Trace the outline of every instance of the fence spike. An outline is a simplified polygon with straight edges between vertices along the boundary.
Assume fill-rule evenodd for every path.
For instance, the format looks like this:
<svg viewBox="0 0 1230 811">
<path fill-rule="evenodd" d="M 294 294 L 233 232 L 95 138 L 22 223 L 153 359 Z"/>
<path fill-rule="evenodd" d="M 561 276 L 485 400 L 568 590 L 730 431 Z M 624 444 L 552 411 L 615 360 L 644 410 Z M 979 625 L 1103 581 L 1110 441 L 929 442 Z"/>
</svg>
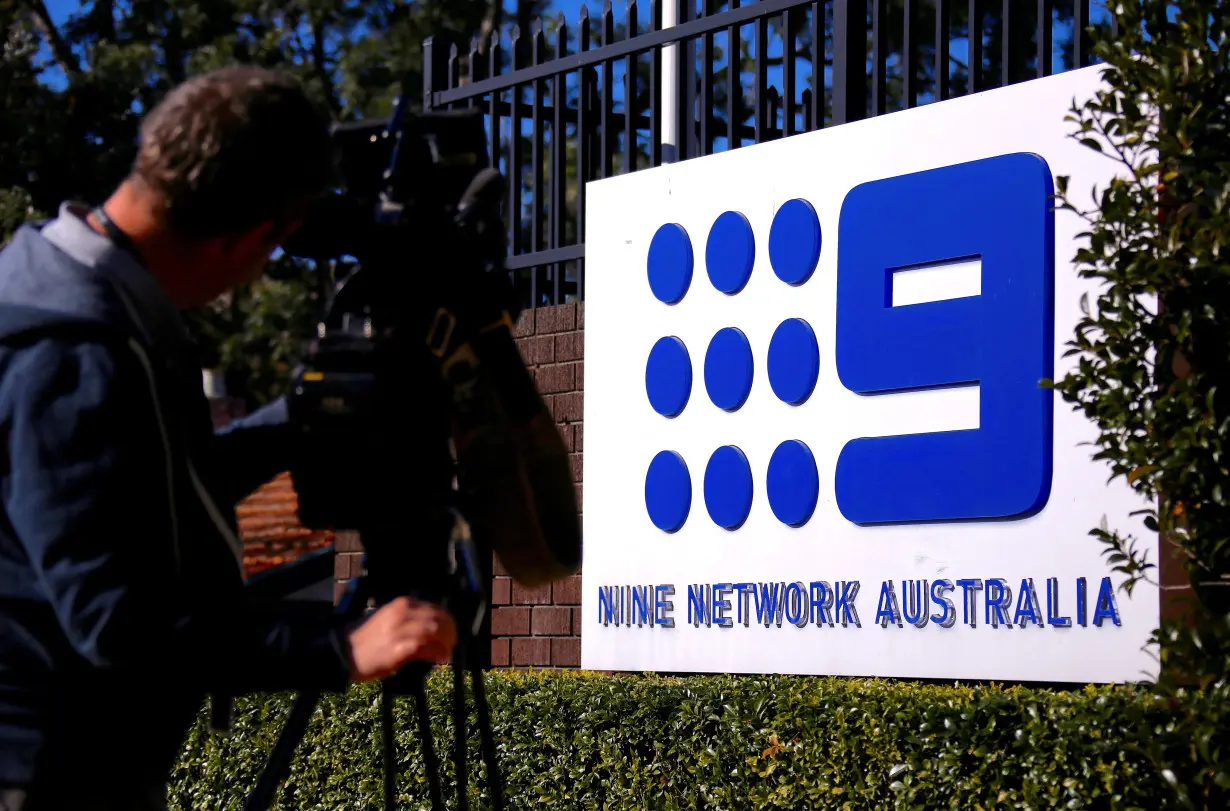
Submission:
<svg viewBox="0 0 1230 811">
<path fill-rule="evenodd" d="M 482 71 L 481 46 L 481 38 L 476 35 L 471 36 L 466 62 L 467 64 L 467 73 L 468 83 L 472 83 L 480 79 Z M 472 107 L 480 104 L 479 99 L 473 97 L 469 102 Z"/>
<path fill-rule="evenodd" d="M 579 19 L 587 21 L 589 17 L 589 11 L 587 5 L 583 3 L 579 9 Z"/>
<path fill-rule="evenodd" d="M 568 27 L 565 15 L 562 11 L 558 14 L 557 25 L 555 32 L 556 38 L 556 46 L 554 58 L 558 59 L 563 57 L 567 54 Z"/>
</svg>

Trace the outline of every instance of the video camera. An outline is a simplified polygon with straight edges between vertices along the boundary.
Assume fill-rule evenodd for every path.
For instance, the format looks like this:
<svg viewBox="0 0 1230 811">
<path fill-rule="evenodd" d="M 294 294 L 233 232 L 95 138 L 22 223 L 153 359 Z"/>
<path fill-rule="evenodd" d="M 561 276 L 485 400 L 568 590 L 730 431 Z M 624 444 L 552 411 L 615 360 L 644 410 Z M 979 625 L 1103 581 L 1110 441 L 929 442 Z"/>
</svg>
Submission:
<svg viewBox="0 0 1230 811">
<path fill-rule="evenodd" d="M 336 125 L 339 189 L 316 202 L 284 252 L 317 261 L 351 259 L 354 268 L 338 279 L 287 397 L 290 417 L 308 440 L 291 470 L 305 527 L 360 531 L 366 568 L 337 610 L 357 619 L 371 601 L 379 605 L 404 594 L 447 605 L 456 617 L 461 635 L 453 665 L 457 732 L 458 799 L 464 809 L 464 670 L 470 670 L 490 779 L 499 808 L 498 778 L 479 666 L 466 660 L 466 635 L 477 636 L 487 609 L 485 563 L 494 551 L 513 578 L 526 585 L 542 584 L 577 571 L 581 557 L 580 527 L 567 450 L 515 346 L 512 329 L 520 311 L 503 262 L 506 250 L 503 177 L 488 164 L 486 131 L 479 111 L 410 113 L 403 97 L 387 122 Z M 442 809 L 423 682 L 429 667 L 410 668 L 384 684 L 386 806 L 393 803 L 391 696 L 408 690 L 415 696 L 434 809 Z M 301 695 L 247 809 L 267 808 L 318 697 Z"/>
</svg>

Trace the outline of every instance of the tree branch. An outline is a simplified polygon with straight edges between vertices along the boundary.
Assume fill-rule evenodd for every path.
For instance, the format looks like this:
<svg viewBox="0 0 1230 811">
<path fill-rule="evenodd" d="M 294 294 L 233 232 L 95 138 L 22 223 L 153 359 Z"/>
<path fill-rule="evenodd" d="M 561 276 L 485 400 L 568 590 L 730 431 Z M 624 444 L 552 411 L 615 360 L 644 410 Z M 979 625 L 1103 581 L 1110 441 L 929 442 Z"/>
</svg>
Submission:
<svg viewBox="0 0 1230 811">
<path fill-rule="evenodd" d="M 97 29 L 102 32 L 103 40 L 114 41 L 117 33 L 115 25 L 113 0 L 95 0 L 90 15 Z"/>
<path fill-rule="evenodd" d="M 329 107 L 334 117 L 340 116 L 341 110 L 341 105 L 337 97 L 336 87 L 328 67 L 325 46 L 325 25 L 322 18 L 314 16 L 311 22 L 311 29 L 313 39 L 311 53 L 314 71 L 321 82 L 326 95 Z"/>
<path fill-rule="evenodd" d="M 81 71 L 80 64 L 68 43 L 56 28 L 52 20 L 44 0 L 28 0 L 27 7 L 30 14 L 32 23 L 51 50 L 59 67 L 70 77 L 78 76 Z"/>
<path fill-rule="evenodd" d="M 491 34 L 498 29 L 503 17 L 503 4 L 498 0 L 489 0 L 487 13 L 482 22 L 480 30 L 479 52 L 485 55 L 490 47 Z"/>
</svg>

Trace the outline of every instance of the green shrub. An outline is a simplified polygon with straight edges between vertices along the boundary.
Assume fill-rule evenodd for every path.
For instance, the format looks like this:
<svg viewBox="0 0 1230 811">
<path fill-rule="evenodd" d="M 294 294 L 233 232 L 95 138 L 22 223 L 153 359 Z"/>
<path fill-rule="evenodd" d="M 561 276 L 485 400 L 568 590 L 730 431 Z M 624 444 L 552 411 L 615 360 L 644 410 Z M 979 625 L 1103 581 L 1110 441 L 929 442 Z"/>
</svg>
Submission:
<svg viewBox="0 0 1230 811">
<path fill-rule="evenodd" d="M 760 808 L 907 809 L 1163 809 L 1176 807 L 1176 785 L 1197 796 L 1198 807 L 1225 808 L 1227 776 L 1209 771 L 1210 752 L 1226 746 L 1230 701 L 1226 692 L 1180 692 L 1170 701 L 1140 687 L 1094 687 L 1072 692 L 1019 688 L 945 686 L 834 678 L 716 676 L 679 678 L 551 673 L 495 673 L 488 677 L 488 691 L 509 809 L 756 809 Z M 277 809 L 381 808 L 382 776 L 377 690 L 362 687 L 324 699 L 297 754 Z M 239 809 L 261 770 L 291 702 L 288 695 L 241 699 L 236 709 L 236 732 L 226 739 L 210 736 L 203 721 L 191 733 L 170 789 L 172 809 Z M 429 808 L 411 700 L 401 699 L 397 708 L 400 808 Z M 436 746 L 442 765 L 447 804 L 452 808 L 450 678 L 446 672 L 434 675 L 429 686 Z M 476 733 L 471 725 L 470 808 L 490 807 Z M 1203 741 L 1177 719 L 1199 718 L 1211 736 Z M 1147 752 L 1161 752 L 1174 774 L 1159 768 Z"/>
<path fill-rule="evenodd" d="M 1088 227 L 1075 259 L 1080 275 L 1100 282 L 1097 295 L 1080 303 L 1085 315 L 1068 345 L 1079 366 L 1055 385 L 1064 398 L 1097 426 L 1096 457 L 1153 505 L 1138 524 L 1095 528 L 1113 570 L 1126 575 L 1125 590 L 1143 580 L 1157 585 L 1159 572 L 1137 542 L 1136 533 L 1160 536 L 1167 557 L 1181 567 L 1192 587 L 1184 618 L 1162 622 L 1155 635 L 1163 667 L 1154 702 L 1183 706 L 1188 683 L 1225 697 L 1230 666 L 1230 307 L 1230 269 L 1224 247 L 1230 243 L 1230 194 L 1226 183 L 1230 138 L 1225 103 L 1230 94 L 1230 17 L 1216 0 L 1122 0 L 1107 7 L 1116 26 L 1091 31 L 1094 53 L 1106 66 L 1103 84 L 1091 98 L 1075 100 L 1070 118 L 1076 139 L 1115 162 L 1119 178 L 1098 189 L 1068 189 L 1067 178 L 1058 178 L 1062 207 L 1081 213 Z M 1216 719 L 1195 713 L 1175 717 L 1179 746 L 1168 735 L 1140 741 L 1141 754 L 1163 781 L 1173 780 L 1178 808 L 1230 808 L 1230 750 L 1217 744 L 1226 738 Z"/>
</svg>

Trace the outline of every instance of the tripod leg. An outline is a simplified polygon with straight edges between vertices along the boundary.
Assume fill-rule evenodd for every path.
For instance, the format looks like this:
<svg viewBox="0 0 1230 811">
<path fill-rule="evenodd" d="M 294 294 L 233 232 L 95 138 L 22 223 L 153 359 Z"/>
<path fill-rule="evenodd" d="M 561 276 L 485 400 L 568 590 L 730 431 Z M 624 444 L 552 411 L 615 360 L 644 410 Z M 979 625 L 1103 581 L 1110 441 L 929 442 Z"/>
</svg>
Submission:
<svg viewBox="0 0 1230 811">
<path fill-rule="evenodd" d="M 415 675 L 413 689 L 425 770 L 429 783 L 429 792 L 433 811 L 444 811 L 439 773 L 439 766 L 434 747 L 425 681 L 426 675 Z"/>
<path fill-rule="evenodd" d="M 453 668 L 453 710 L 455 730 L 454 743 L 454 755 L 457 790 L 457 811 L 468 811 L 467 740 L 467 717 L 465 687 L 465 642 L 460 640 L 454 649 Z"/>
<path fill-rule="evenodd" d="M 245 811 L 265 811 L 271 806 L 274 792 L 290 766 L 295 750 L 301 741 L 320 697 L 318 693 L 310 692 L 298 695 L 273 751 L 253 791 L 248 797 L 244 807 Z M 363 577 L 351 582 L 341 600 L 334 610 L 334 615 L 341 618 L 356 617 L 361 615 L 370 593 L 370 585 L 367 578 Z"/>
<path fill-rule="evenodd" d="M 319 695 L 315 693 L 304 693 L 297 697 L 273 751 L 253 791 L 248 797 L 244 807 L 245 811 L 264 811 L 271 806 L 274 793 L 290 766 L 295 750 L 301 741 L 319 699 Z"/>
<path fill-rule="evenodd" d="M 470 666 L 470 673 L 476 708 L 478 723 L 481 733 L 483 757 L 486 764 L 494 811 L 504 811 L 502 778 L 499 769 L 493 731 L 485 691 L 484 675 L 480 666 L 476 663 Z"/>
<path fill-rule="evenodd" d="M 393 707 L 393 696 L 388 683 L 384 681 L 381 692 L 380 715 L 383 748 L 384 772 L 384 799 L 386 811 L 395 811 L 396 805 L 396 787 L 397 783 Z"/>
</svg>

